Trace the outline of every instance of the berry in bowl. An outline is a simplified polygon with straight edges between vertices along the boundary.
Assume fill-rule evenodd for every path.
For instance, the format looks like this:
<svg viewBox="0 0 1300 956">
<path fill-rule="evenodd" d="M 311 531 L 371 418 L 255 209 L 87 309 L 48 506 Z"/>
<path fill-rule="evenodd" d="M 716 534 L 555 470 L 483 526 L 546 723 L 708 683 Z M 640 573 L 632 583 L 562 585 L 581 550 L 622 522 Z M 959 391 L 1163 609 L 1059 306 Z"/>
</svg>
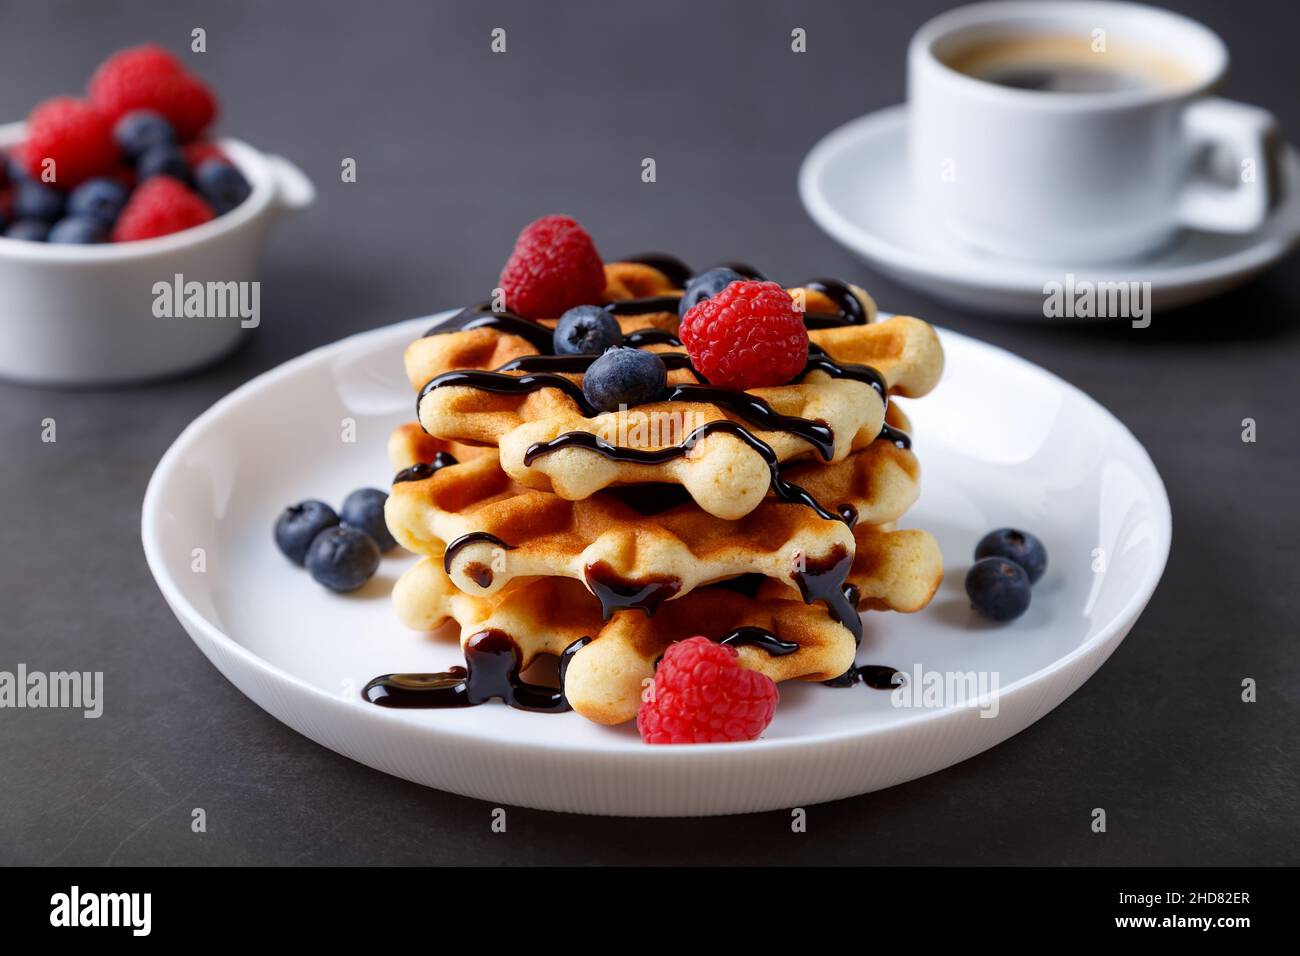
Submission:
<svg viewBox="0 0 1300 956">
<path fill-rule="evenodd" d="M 0 126 L 0 287 L 0 377 L 41 384 L 97 384 L 139 381 L 196 368 L 230 351 L 261 319 L 256 257 L 268 228 L 283 213 L 305 207 L 315 199 L 314 187 L 301 171 L 281 157 L 261 153 L 239 140 L 206 138 L 219 109 L 215 95 L 172 54 L 158 46 L 138 46 L 113 55 L 92 75 L 85 97 L 58 96 L 37 105 L 26 122 Z"/>
</svg>

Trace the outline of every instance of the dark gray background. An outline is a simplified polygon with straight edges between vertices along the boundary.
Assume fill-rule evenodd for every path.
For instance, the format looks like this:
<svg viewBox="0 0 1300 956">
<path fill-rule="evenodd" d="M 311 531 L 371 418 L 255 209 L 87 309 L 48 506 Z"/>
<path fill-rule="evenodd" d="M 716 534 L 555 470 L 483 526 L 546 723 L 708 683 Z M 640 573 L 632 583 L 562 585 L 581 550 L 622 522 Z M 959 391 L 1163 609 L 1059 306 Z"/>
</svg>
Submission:
<svg viewBox="0 0 1300 956">
<path fill-rule="evenodd" d="M 0 3 L 0 118 L 21 118 L 39 98 L 79 89 L 105 53 L 149 38 L 185 51 L 192 26 L 208 29 L 209 53 L 189 60 L 222 94 L 224 132 L 294 158 L 320 187 L 319 205 L 276 233 L 265 258 L 262 328 L 226 363 L 185 380 L 125 390 L 42 390 L 0 384 L 0 499 L 4 507 L 0 615 L 0 668 L 105 670 L 108 713 L 98 722 L 60 711 L 0 711 L 0 863 L 820 863 L 1297 863 L 1297 667 L 1297 325 L 1300 261 L 1292 260 L 1242 291 L 1197 308 L 1156 316 L 1153 326 L 1030 327 L 999 323 L 937 305 L 870 272 L 813 226 L 796 199 L 795 170 L 809 146 L 836 124 L 902 100 L 905 40 L 941 3 L 490 3 L 342 2 L 86 3 Z M 188 421 L 241 382 L 309 348 L 358 331 L 483 297 L 522 223 L 555 210 L 579 217 L 607 253 L 664 247 L 695 263 L 742 257 L 777 275 L 832 274 L 863 281 L 883 304 L 1006 346 L 1083 387 L 1119 416 L 1150 450 L 1173 499 L 1175 545 L 1164 580 L 1141 621 L 1101 673 L 1052 714 L 995 750 L 911 785 L 812 809 L 808 834 L 792 836 L 786 813 L 703 820 L 634 821 L 512 810 L 506 836 L 489 832 L 489 805 L 404 783 L 337 756 L 277 723 L 226 682 L 188 640 L 160 597 L 140 554 L 138 505 L 155 462 Z M 1300 77 L 1291 4 L 1197 0 L 1180 6 L 1222 33 L 1235 55 L 1227 95 L 1271 108 L 1292 136 L 1300 135 Z M 359 159 L 359 183 L 339 184 L 340 157 Z M 489 54 L 489 29 L 508 29 L 508 55 Z M 1241 677 L 1259 680 L 1259 703 L 1239 702 Z M 788 52 L 792 27 L 808 30 L 809 53 Z M 1107 808 L 1109 833 L 1089 832 L 1090 809 Z M 1258 444 L 1238 440 L 1244 416 L 1259 420 Z M 190 833 L 190 808 L 207 809 L 208 833 Z M 58 420 L 58 444 L 39 442 L 40 420 Z M 658 160 L 658 183 L 639 182 L 643 156 Z"/>
</svg>

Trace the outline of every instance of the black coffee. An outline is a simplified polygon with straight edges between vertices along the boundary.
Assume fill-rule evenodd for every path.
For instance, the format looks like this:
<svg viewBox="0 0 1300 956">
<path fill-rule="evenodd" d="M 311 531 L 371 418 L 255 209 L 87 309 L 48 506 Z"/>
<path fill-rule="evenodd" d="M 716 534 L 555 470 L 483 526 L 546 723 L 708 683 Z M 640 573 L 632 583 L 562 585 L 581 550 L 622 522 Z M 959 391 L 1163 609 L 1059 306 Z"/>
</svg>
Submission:
<svg viewBox="0 0 1300 956">
<path fill-rule="evenodd" d="M 1108 45 L 1102 40 L 1079 36 L 1030 35 L 1000 37 L 968 44 L 944 58 L 948 66 L 968 76 L 1009 88 L 1052 93 L 1098 93 L 1168 89 L 1190 82 L 1190 74 L 1183 65 L 1154 50 Z"/>
</svg>

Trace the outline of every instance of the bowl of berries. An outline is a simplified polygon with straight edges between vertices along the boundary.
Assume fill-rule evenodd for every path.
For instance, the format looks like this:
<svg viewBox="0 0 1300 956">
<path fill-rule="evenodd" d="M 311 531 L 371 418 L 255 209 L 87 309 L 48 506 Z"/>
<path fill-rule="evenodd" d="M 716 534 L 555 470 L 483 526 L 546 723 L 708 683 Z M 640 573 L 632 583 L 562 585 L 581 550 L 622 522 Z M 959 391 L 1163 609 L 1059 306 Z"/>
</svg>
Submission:
<svg viewBox="0 0 1300 956">
<path fill-rule="evenodd" d="M 198 368 L 231 351 L 260 321 L 259 255 L 269 227 L 286 213 L 311 205 L 316 193 L 309 179 L 287 159 L 262 152 L 238 140 L 207 135 L 219 111 L 215 95 L 168 50 L 143 45 L 113 54 L 94 72 L 84 97 L 59 96 L 37 105 L 26 121 L 0 126 L 0 375 L 39 384 L 101 384 L 137 382 Z"/>
</svg>

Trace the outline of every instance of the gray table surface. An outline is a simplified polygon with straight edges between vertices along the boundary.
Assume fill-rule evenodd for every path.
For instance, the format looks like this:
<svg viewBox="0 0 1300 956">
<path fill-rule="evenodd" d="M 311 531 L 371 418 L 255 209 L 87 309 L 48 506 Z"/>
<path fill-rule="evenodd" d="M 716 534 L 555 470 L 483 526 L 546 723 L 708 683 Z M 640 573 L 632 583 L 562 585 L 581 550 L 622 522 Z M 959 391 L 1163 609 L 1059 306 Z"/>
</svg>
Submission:
<svg viewBox="0 0 1300 956">
<path fill-rule="evenodd" d="M 265 255 L 262 328 L 228 361 L 192 377 L 135 389 L 51 390 L 0 384 L 4 548 L 0 578 L 0 668 L 104 670 L 108 705 L 98 722 L 64 711 L 0 711 L 0 862 L 41 864 L 416 863 L 1300 863 L 1297 784 L 1297 505 L 1300 260 L 1293 259 L 1234 295 L 1156 318 L 1151 328 L 1015 326 L 944 307 L 874 274 L 819 231 L 801 209 L 793 184 L 801 157 L 832 126 L 902 99 L 905 40 L 941 3 L 443 3 L 86 3 L 0 3 L 0 117 L 21 118 L 38 98 L 76 89 L 107 51 L 149 38 L 183 51 L 192 26 L 208 30 L 209 52 L 191 58 L 225 100 L 223 131 L 293 158 L 319 184 L 319 205 L 277 231 Z M 395 780 L 330 752 L 276 722 L 223 679 L 184 635 L 149 576 L 139 545 L 139 503 L 155 462 L 189 421 L 232 388 L 302 351 L 345 335 L 482 297 L 521 223 L 554 210 L 578 216 L 610 252 L 664 247 L 695 263 L 740 257 L 780 275 L 834 274 L 863 282 L 883 304 L 1013 349 L 1090 392 L 1132 429 L 1152 454 L 1172 497 L 1175 544 L 1163 582 L 1137 627 L 1096 677 L 1040 722 L 988 753 L 909 785 L 812 809 L 808 834 L 792 835 L 786 813 L 699 820 L 636 821 L 512 810 L 507 835 L 490 832 L 489 805 Z M 1300 128 L 1300 69 L 1292 4 L 1196 0 L 1179 6 L 1222 32 L 1235 56 L 1226 95 L 1269 107 L 1294 136 Z M 489 29 L 508 28 L 508 55 L 489 54 Z M 359 183 L 338 182 L 342 156 L 359 159 Z M 809 53 L 788 52 L 792 27 L 808 30 Z M 1088 813 L 1107 807 L 1109 832 L 1090 833 Z M 1259 703 L 1240 703 L 1240 680 L 1258 680 Z M 658 183 L 641 184 L 639 161 L 656 157 Z M 57 419 L 59 442 L 40 443 L 40 421 Z M 1240 442 L 1240 421 L 1258 419 L 1258 443 Z M 208 833 L 191 833 L 191 808 L 207 810 Z"/>
</svg>

